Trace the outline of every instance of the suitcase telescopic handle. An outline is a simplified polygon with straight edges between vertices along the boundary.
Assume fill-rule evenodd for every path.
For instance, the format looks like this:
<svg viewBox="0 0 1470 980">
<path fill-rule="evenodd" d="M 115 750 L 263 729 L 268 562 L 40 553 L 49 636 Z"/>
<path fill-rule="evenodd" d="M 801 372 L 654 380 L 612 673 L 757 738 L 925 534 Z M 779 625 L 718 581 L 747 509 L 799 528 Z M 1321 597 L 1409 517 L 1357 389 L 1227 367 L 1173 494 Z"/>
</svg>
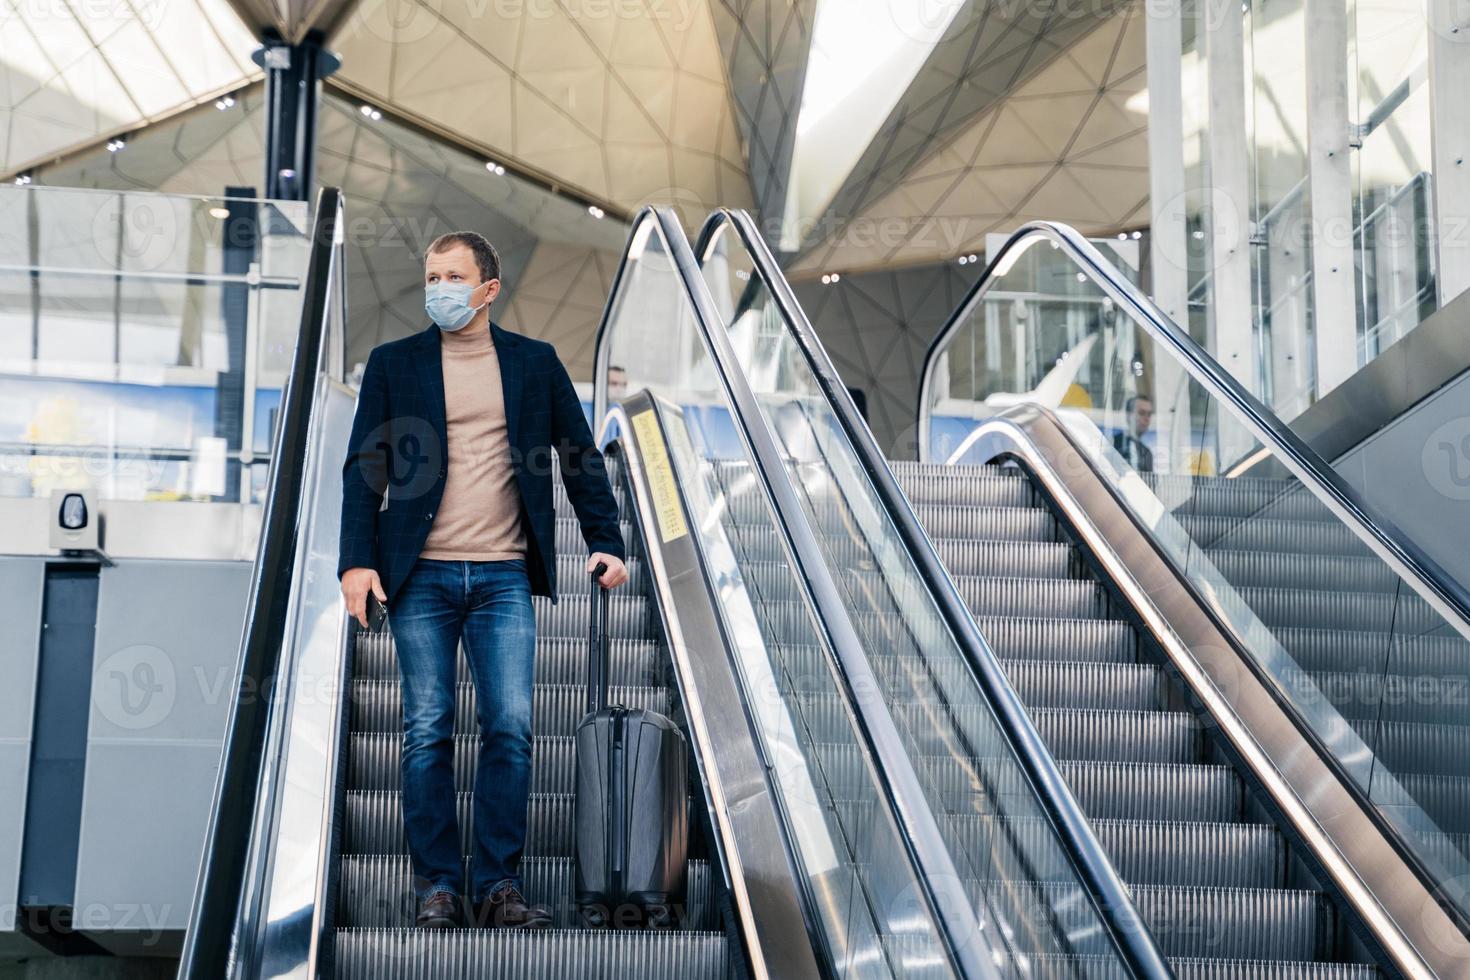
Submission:
<svg viewBox="0 0 1470 980">
<path fill-rule="evenodd" d="M 608 623 L 609 590 L 601 586 L 599 579 L 607 570 L 606 563 L 599 563 L 591 573 L 592 600 L 590 613 L 589 644 L 588 713 L 599 711 L 607 706 L 609 680 Z"/>
</svg>

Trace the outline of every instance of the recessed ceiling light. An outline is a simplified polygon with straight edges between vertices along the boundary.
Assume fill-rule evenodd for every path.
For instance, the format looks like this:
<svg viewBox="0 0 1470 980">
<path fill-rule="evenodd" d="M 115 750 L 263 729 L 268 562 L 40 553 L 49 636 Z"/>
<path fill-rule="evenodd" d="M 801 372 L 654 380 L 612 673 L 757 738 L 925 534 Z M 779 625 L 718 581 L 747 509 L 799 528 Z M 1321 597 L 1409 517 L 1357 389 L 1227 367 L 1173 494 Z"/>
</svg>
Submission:
<svg viewBox="0 0 1470 980">
<path fill-rule="evenodd" d="M 21 174 L 16 177 L 14 181 L 16 185 L 22 186 L 30 184 L 32 181 L 31 175 L 27 174 Z"/>
<path fill-rule="evenodd" d="M 223 220 L 228 217 L 230 213 L 228 209 L 222 206 L 216 206 L 210 208 L 208 213 L 214 218 Z"/>
<path fill-rule="evenodd" d="M 595 205 L 589 205 L 588 212 L 595 218 L 600 220 L 605 214 L 604 210 Z"/>
<path fill-rule="evenodd" d="M 235 105 L 235 100 L 232 95 L 227 95 L 215 101 L 215 106 L 218 110 L 223 111 L 227 110 Z"/>
<path fill-rule="evenodd" d="M 126 147 L 126 139 L 123 137 L 118 137 L 111 140 L 106 144 L 106 148 L 111 152 L 117 152 Z"/>
</svg>

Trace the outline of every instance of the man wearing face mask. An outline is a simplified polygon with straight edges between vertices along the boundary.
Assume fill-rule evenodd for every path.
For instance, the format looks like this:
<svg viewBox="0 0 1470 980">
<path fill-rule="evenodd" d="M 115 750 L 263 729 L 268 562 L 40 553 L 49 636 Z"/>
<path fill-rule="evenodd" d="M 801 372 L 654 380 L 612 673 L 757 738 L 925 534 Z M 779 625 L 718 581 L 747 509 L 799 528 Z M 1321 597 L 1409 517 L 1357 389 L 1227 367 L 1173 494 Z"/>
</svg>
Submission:
<svg viewBox="0 0 1470 980">
<path fill-rule="evenodd" d="M 364 371 L 344 474 L 339 573 L 348 611 L 366 626 L 368 593 L 386 605 L 400 665 L 405 736 L 401 752 L 402 808 L 422 927 L 450 927 L 464 923 L 462 868 L 453 768 L 456 650 L 461 641 L 475 688 L 480 733 L 472 816 L 474 837 L 468 909 L 476 925 L 543 929 L 552 921 L 547 908 L 529 905 L 520 891 L 519 864 L 526 835 L 532 744 L 531 710 L 536 626 L 531 595 L 556 596 L 556 566 L 552 466 L 558 466 L 589 551 L 587 571 L 605 563 L 601 586 L 612 589 L 627 579 L 617 506 L 573 384 L 551 345 L 507 331 L 491 320 L 488 311 L 500 290 L 500 259 L 489 242 L 474 232 L 454 232 L 437 238 L 425 253 L 425 309 L 432 323 L 420 333 L 374 348 Z"/>
</svg>

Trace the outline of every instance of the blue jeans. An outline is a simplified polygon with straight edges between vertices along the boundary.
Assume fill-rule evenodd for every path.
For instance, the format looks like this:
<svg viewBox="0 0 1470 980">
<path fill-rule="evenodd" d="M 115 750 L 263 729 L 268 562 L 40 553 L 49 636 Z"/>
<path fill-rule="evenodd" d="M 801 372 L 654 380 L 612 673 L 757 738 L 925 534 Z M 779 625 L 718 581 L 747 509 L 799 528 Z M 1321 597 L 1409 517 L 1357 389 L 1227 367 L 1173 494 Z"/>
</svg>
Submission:
<svg viewBox="0 0 1470 980">
<path fill-rule="evenodd" d="M 532 744 L 532 701 L 535 642 L 535 621 L 525 561 L 450 561 L 419 558 L 399 592 L 389 618 L 402 678 L 404 739 L 402 754 L 402 809 L 418 897 L 440 888 L 462 894 L 463 868 L 455 799 L 453 752 L 457 647 L 462 640 L 474 685 L 481 736 L 472 809 L 474 838 L 470 899 L 478 902 L 504 883 L 519 885 L 519 864 L 526 837 Z"/>
</svg>

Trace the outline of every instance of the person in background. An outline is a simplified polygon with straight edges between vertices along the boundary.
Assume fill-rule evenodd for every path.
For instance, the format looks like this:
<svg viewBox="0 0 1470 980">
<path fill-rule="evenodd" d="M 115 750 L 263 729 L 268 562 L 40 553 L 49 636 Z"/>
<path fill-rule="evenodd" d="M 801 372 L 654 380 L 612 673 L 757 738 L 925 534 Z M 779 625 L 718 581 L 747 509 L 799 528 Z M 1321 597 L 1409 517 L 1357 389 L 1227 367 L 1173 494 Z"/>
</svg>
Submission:
<svg viewBox="0 0 1470 980">
<path fill-rule="evenodd" d="M 552 466 L 557 465 L 589 551 L 587 572 L 603 563 L 600 585 L 611 589 L 627 579 L 618 508 L 571 380 L 551 345 L 506 330 L 490 319 L 489 310 L 500 290 L 500 259 L 489 241 L 475 232 L 454 232 L 435 239 L 424 256 L 426 329 L 373 349 L 364 372 L 343 475 L 339 576 L 347 609 L 366 627 L 369 593 L 387 607 L 403 686 L 402 809 L 422 927 L 452 927 L 464 922 L 463 875 L 453 764 L 457 648 L 462 644 L 474 685 L 480 734 L 473 802 L 473 867 L 468 897 L 474 923 L 492 927 L 544 928 L 552 922 L 548 909 L 526 903 L 518 870 L 526 837 L 531 768 L 533 671 L 536 625 L 531 597 L 556 595 L 555 521 Z"/>
<path fill-rule="evenodd" d="M 1125 402 L 1126 428 L 1116 433 L 1113 440 L 1114 448 L 1138 473 L 1153 472 L 1154 460 L 1153 451 L 1141 441 L 1151 427 L 1154 409 L 1153 401 L 1146 395 L 1139 394 L 1131 397 Z"/>
<path fill-rule="evenodd" d="M 627 395 L 627 373 L 623 367 L 616 365 L 610 365 L 606 371 L 607 397 L 609 404 L 620 402 Z"/>
</svg>

